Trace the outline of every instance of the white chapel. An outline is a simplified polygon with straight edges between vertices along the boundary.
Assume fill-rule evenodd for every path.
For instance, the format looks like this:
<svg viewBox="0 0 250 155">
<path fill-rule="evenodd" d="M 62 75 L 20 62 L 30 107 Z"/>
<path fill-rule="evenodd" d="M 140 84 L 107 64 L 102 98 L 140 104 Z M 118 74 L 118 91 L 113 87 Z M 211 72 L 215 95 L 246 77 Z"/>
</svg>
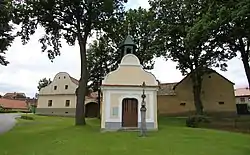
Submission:
<svg viewBox="0 0 250 155">
<path fill-rule="evenodd" d="M 145 71 L 142 67 L 138 58 L 135 54 L 136 46 L 133 41 L 130 35 L 128 35 L 121 47 L 120 47 L 124 54 L 124 55 L 118 67 L 115 71 L 108 73 L 102 82 L 102 86 L 103 98 L 101 109 L 101 130 L 117 130 L 129 128 L 140 128 L 141 122 L 141 116 L 140 111 L 142 100 L 142 94 L 144 88 L 146 97 L 145 99 L 147 111 L 146 112 L 146 126 L 147 130 L 158 130 L 157 113 L 157 99 L 158 83 L 155 77 L 152 73 Z M 143 89 L 142 85 L 144 81 L 146 85 Z"/>
</svg>

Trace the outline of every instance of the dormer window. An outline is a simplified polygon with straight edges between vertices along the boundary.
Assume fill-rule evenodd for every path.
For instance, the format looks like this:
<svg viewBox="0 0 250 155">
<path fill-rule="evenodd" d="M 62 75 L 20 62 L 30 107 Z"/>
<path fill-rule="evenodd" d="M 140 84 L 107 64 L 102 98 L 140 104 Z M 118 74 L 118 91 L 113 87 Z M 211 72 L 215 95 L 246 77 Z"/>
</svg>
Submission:
<svg viewBox="0 0 250 155">
<path fill-rule="evenodd" d="M 54 90 L 57 90 L 57 86 L 54 86 Z"/>
</svg>

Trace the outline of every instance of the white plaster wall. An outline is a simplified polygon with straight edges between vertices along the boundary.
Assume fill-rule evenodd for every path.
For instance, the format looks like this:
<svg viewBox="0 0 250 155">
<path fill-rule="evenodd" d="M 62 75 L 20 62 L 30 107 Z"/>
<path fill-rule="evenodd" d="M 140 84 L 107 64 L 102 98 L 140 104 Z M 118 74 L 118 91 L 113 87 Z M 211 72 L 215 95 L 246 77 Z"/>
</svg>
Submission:
<svg viewBox="0 0 250 155">
<path fill-rule="evenodd" d="M 38 101 L 37 108 L 75 108 L 76 106 L 76 96 L 74 95 L 47 95 L 43 96 L 39 96 Z M 66 102 L 66 100 L 70 100 L 70 104 L 69 107 L 67 107 L 65 106 Z M 48 101 L 51 100 L 52 100 L 52 106 L 49 107 L 48 105 Z"/>
<path fill-rule="evenodd" d="M 236 104 L 246 104 L 250 105 L 250 97 L 246 97 L 242 96 L 244 97 L 236 97 Z M 245 102 L 241 102 L 241 98 L 244 98 L 245 100 Z"/>
<path fill-rule="evenodd" d="M 131 87 L 129 88 L 122 88 L 124 89 L 118 88 L 113 88 L 110 90 L 105 90 L 104 96 L 105 96 L 103 107 L 106 107 L 104 108 L 105 118 L 105 122 L 122 122 L 122 100 L 125 98 L 136 98 L 138 101 L 138 122 L 141 122 L 141 118 L 140 109 L 142 100 L 141 96 L 142 94 L 142 90 L 137 88 L 137 91 L 136 88 Z M 145 97 L 149 99 L 149 103 L 146 103 L 147 112 L 146 112 L 149 117 L 149 118 L 145 120 L 148 122 L 155 122 L 156 119 L 155 118 L 157 115 L 157 107 L 156 96 L 156 88 L 148 88 L 150 89 L 145 89 L 145 94 L 149 94 Z M 120 94 L 120 96 L 118 100 L 116 101 L 119 103 L 118 116 L 117 118 L 113 118 L 110 116 L 111 112 L 111 102 L 110 104 L 111 98 L 111 94 Z"/>
</svg>

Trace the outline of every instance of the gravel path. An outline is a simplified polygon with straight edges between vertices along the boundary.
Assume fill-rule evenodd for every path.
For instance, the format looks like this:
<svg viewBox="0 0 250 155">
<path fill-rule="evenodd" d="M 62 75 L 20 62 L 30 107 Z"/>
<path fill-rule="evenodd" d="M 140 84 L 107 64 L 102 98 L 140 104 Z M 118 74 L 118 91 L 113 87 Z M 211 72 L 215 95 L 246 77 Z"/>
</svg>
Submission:
<svg viewBox="0 0 250 155">
<path fill-rule="evenodd" d="M 0 134 L 4 134 L 3 133 L 8 131 L 14 127 L 16 123 L 16 122 L 15 118 L 20 117 L 20 114 L 16 113 L 2 113 L 4 114 L 0 114 Z"/>
</svg>

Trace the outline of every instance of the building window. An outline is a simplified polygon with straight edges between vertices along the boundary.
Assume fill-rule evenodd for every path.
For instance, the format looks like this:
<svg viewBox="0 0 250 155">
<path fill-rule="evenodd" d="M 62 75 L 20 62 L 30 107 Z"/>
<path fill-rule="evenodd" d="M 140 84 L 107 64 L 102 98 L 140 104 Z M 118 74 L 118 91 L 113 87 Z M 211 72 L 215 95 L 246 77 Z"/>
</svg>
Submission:
<svg viewBox="0 0 250 155">
<path fill-rule="evenodd" d="M 52 100 L 48 100 L 48 107 L 51 107 L 52 105 Z"/>
<path fill-rule="evenodd" d="M 54 90 L 58 89 L 57 88 L 57 86 L 54 86 Z"/>
<path fill-rule="evenodd" d="M 59 78 L 60 80 L 60 77 Z"/>
<path fill-rule="evenodd" d="M 64 112 L 67 114 L 69 112 Z"/>
<path fill-rule="evenodd" d="M 64 80 L 66 77 L 67 76 L 64 76 Z"/>
<path fill-rule="evenodd" d="M 240 100 L 241 102 L 245 102 L 245 98 L 241 97 Z"/>
<path fill-rule="evenodd" d="M 65 106 L 68 107 L 70 106 L 70 100 L 66 100 Z"/>
<path fill-rule="evenodd" d="M 185 106 L 187 104 L 183 102 L 179 104 L 182 106 Z"/>
<path fill-rule="evenodd" d="M 68 89 L 68 85 L 65 85 L 65 89 Z"/>
<path fill-rule="evenodd" d="M 114 116 L 118 116 L 118 107 L 113 107 L 112 110 L 112 115 Z"/>
<path fill-rule="evenodd" d="M 220 100 L 219 105 L 223 105 L 225 103 L 221 101 Z"/>
</svg>

